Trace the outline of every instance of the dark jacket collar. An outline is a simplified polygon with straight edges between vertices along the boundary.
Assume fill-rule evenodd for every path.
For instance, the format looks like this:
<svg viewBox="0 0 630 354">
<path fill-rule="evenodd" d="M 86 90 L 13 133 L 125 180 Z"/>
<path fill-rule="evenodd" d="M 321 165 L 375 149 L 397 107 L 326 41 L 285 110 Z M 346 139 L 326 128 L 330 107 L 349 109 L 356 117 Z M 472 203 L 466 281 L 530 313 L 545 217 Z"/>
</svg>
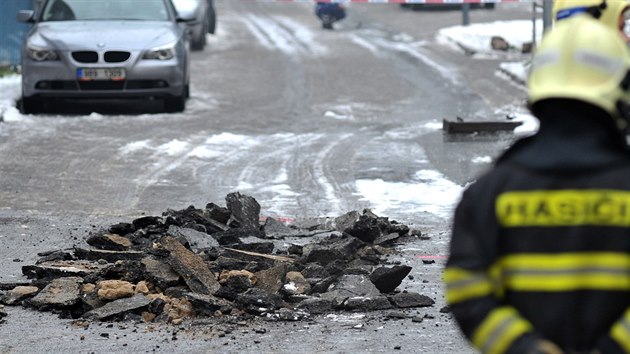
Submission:
<svg viewBox="0 0 630 354">
<path fill-rule="evenodd" d="M 566 100 L 556 100 L 551 104 L 547 104 L 537 107 L 536 114 L 540 121 L 539 131 L 533 136 L 519 140 L 511 147 L 497 160 L 497 164 L 509 162 L 528 168 L 547 171 L 568 172 L 583 171 L 630 163 L 630 150 L 626 141 L 626 134 L 617 129 L 611 116 L 594 106 L 579 102 Z"/>
</svg>

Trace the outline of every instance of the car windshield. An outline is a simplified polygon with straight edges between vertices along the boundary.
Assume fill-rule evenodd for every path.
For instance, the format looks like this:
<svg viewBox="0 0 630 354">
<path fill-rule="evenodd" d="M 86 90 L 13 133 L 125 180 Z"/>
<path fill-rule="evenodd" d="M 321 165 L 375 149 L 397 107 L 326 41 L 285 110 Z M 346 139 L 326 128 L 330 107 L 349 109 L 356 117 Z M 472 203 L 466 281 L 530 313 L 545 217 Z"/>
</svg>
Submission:
<svg viewBox="0 0 630 354">
<path fill-rule="evenodd" d="M 42 15 L 42 21 L 62 21 L 85 20 L 130 20 L 153 21 L 164 21 L 169 19 L 168 10 L 163 0 L 50 0 L 47 3 Z"/>
</svg>

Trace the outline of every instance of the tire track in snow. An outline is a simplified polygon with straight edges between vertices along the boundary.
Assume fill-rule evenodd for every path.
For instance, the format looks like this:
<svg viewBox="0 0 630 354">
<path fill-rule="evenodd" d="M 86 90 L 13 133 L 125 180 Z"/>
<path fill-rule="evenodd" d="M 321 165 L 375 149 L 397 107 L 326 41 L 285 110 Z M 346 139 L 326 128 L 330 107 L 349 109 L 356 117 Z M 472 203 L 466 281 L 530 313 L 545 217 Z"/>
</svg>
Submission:
<svg viewBox="0 0 630 354">
<path fill-rule="evenodd" d="M 377 57 L 383 57 L 382 53 L 398 52 L 409 56 L 421 62 L 435 70 L 438 74 L 447 80 L 452 84 L 457 86 L 461 84 L 461 80 L 457 72 L 457 68 L 440 63 L 430 58 L 429 54 L 423 52 L 417 43 L 397 40 L 384 39 L 384 35 L 373 31 L 364 31 L 363 35 L 355 33 L 348 34 L 350 40 L 357 45 L 364 48 Z"/>
<path fill-rule="evenodd" d="M 297 55 L 303 55 L 318 56 L 325 55 L 328 51 L 326 47 L 320 44 L 315 41 L 316 35 L 308 28 L 290 18 L 282 16 L 266 17 L 259 16 L 252 14 L 247 14 L 239 18 L 262 46 L 270 50 L 278 50 L 290 56 Z"/>
<path fill-rule="evenodd" d="M 330 152 L 347 136 L 333 138 L 319 134 L 294 135 L 290 134 L 275 134 L 275 135 L 253 138 L 261 142 L 253 149 L 242 149 L 222 161 L 218 161 L 215 167 L 225 171 L 239 170 L 238 176 L 232 176 L 232 183 L 238 181 L 238 189 L 257 196 L 261 196 L 261 204 L 265 203 L 265 211 L 275 213 L 280 216 L 293 215 L 302 211 L 305 204 L 310 212 L 314 209 L 319 213 L 338 213 L 341 209 L 341 198 L 337 183 L 330 179 L 331 174 L 328 170 Z"/>
</svg>

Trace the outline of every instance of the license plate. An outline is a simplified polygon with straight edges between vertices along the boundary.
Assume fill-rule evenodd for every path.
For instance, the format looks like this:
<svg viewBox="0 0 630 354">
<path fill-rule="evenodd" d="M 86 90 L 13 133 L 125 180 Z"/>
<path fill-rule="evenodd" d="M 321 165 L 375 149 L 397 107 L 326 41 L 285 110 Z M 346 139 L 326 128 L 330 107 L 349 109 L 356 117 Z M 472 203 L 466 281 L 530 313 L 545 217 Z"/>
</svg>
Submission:
<svg viewBox="0 0 630 354">
<path fill-rule="evenodd" d="M 90 80 L 110 80 L 117 81 L 125 79 L 125 70 L 121 68 L 78 68 L 77 71 L 77 79 L 86 81 Z"/>
</svg>

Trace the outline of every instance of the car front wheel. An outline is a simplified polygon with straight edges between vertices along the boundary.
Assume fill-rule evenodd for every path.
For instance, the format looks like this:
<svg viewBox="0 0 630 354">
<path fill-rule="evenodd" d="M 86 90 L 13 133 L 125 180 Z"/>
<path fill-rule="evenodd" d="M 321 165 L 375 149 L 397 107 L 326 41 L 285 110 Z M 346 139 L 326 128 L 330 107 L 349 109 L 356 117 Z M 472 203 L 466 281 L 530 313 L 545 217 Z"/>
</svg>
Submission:
<svg viewBox="0 0 630 354">
<path fill-rule="evenodd" d="M 177 113 L 185 111 L 186 102 L 187 98 L 186 97 L 186 93 L 183 91 L 181 95 L 172 96 L 168 96 L 163 99 L 165 112 L 170 113 Z"/>
<path fill-rule="evenodd" d="M 215 10 L 212 6 L 208 11 L 208 16 L 207 20 L 208 22 L 208 26 L 207 30 L 209 34 L 215 34 L 216 30 L 216 14 Z"/>
<path fill-rule="evenodd" d="M 22 114 L 34 114 L 43 112 L 44 108 L 44 102 L 41 98 L 33 97 L 22 97 L 19 103 L 19 109 Z"/>
<path fill-rule="evenodd" d="M 193 36 L 191 42 L 191 49 L 196 51 L 200 51 L 204 49 L 206 45 L 206 38 L 207 26 L 208 26 L 206 21 L 202 26 L 198 36 Z"/>
</svg>

